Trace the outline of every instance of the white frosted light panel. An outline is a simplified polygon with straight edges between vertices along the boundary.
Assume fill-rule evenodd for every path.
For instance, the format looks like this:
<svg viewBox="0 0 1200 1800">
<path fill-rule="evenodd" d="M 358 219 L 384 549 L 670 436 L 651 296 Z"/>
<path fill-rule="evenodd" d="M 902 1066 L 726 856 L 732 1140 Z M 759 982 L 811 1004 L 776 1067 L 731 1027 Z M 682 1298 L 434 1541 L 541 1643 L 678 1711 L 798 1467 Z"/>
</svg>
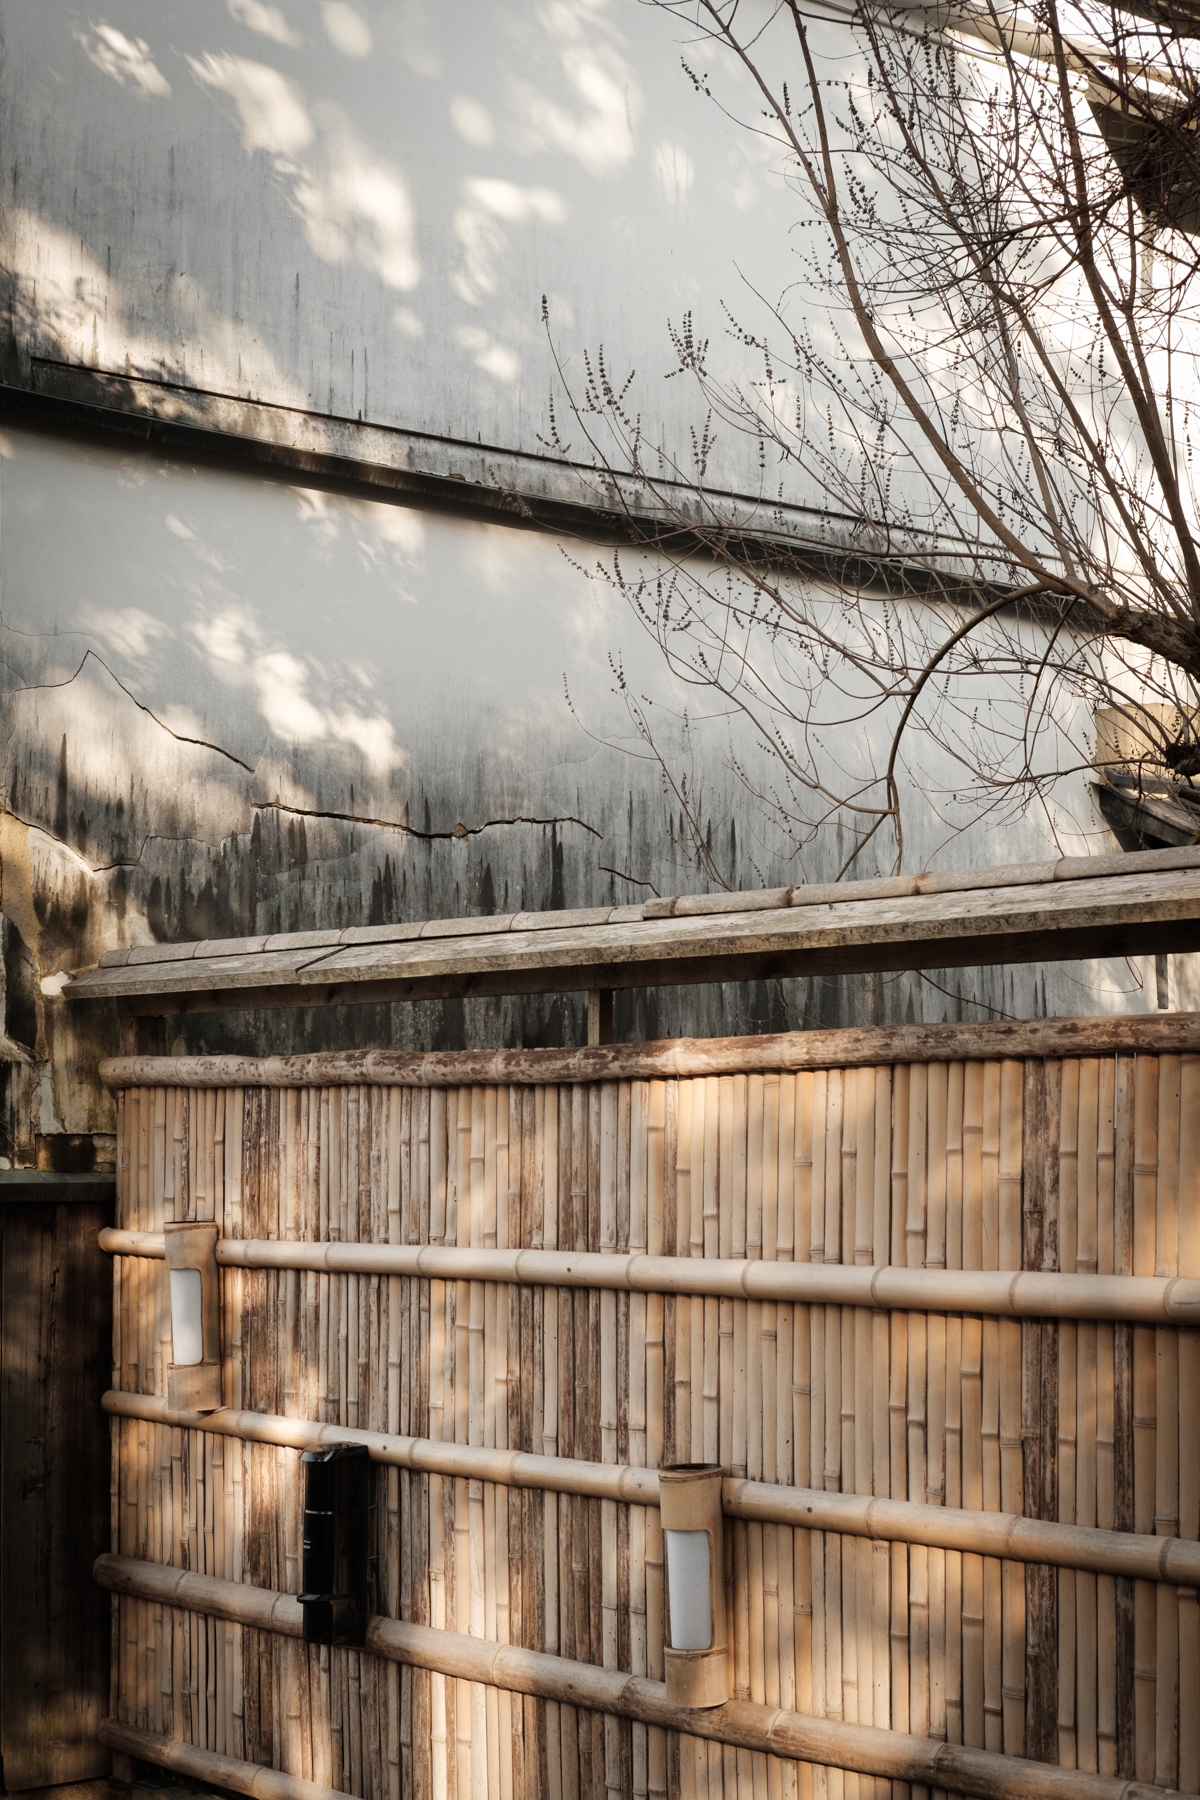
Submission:
<svg viewBox="0 0 1200 1800">
<path fill-rule="evenodd" d="M 678 1650 L 705 1650 L 711 1647 L 713 1639 L 709 1533 L 705 1531 L 666 1530 L 665 1534 L 667 1550 L 671 1647 Z"/>
<path fill-rule="evenodd" d="M 190 1366 L 202 1364 L 203 1359 L 202 1314 L 202 1274 L 197 1268 L 170 1269 L 170 1282 L 173 1352 L 173 1361 L 176 1366 Z"/>
</svg>

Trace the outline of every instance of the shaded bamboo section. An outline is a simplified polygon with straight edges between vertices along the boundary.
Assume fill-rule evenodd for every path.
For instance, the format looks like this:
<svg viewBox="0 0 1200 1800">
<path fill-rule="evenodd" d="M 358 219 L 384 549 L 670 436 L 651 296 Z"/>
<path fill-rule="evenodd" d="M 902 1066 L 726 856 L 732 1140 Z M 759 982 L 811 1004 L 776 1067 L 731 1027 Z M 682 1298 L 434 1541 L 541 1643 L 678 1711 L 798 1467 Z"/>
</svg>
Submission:
<svg viewBox="0 0 1200 1800">
<path fill-rule="evenodd" d="M 227 1238 L 435 1245 L 936 1269 L 1200 1277 L 1200 1055 L 946 1061 L 553 1084 L 126 1087 L 119 1096 L 119 1226 L 157 1232 L 171 1218 L 216 1219 Z M 652 1469 L 667 1461 L 719 1461 L 733 1478 L 1165 1536 L 1200 1537 L 1200 1331 L 1169 1325 L 1030 1319 L 384 1274 L 224 1268 L 226 1399 L 234 1409 L 484 1449 Z M 1200 1616 L 1196 1589 L 739 1517 L 726 1522 L 726 1590 L 735 1700 L 1200 1791 Z M 139 1730 L 360 1796 L 851 1796 L 936 1792 L 668 1732 L 661 1727 L 124 1596 L 114 1600 L 114 1716 Z M 662 1681 L 664 1630 L 663 1542 L 657 1507 L 382 1464 L 375 1469 L 374 1613 Z M 138 1418 L 114 1417 L 114 1552 L 290 1594 L 299 1593 L 302 1490 L 296 1449 Z M 162 1396 L 171 1329 L 162 1264 L 118 1257 L 113 1388 Z"/>
</svg>

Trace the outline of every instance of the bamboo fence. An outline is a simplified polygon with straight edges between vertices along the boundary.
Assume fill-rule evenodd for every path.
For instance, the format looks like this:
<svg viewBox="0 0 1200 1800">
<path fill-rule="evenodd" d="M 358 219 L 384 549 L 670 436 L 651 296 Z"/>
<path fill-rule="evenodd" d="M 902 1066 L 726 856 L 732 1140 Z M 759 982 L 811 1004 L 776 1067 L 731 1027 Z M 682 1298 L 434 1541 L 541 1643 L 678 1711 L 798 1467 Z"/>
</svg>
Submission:
<svg viewBox="0 0 1200 1800">
<path fill-rule="evenodd" d="M 936 1527 L 907 1542 L 897 1504 L 1024 1517 L 1079 1531 L 1200 1539 L 1200 1333 L 1161 1314 L 1142 1320 L 903 1309 L 878 1289 L 859 1304 L 694 1292 L 298 1267 L 224 1267 L 225 1429 L 208 1431 L 162 1416 L 171 1325 L 162 1263 L 131 1254 L 114 1257 L 113 1552 L 287 1594 L 300 1592 L 301 1477 L 295 1447 L 233 1430 L 238 1412 L 445 1447 L 481 1453 L 461 1474 L 383 1458 L 375 1472 L 374 1613 L 661 1682 L 665 1625 L 662 1534 L 656 1505 L 623 1498 L 620 1472 L 688 1460 L 721 1462 L 731 1482 L 826 1493 L 822 1530 L 736 1510 L 726 1522 L 726 1592 L 735 1700 L 1195 1792 L 1200 1786 L 1200 1613 L 1195 1590 L 1082 1556 L 1057 1568 L 1028 1560 L 1008 1525 L 1012 1558 L 938 1544 Z M 1039 1272 L 1168 1280 L 1200 1278 L 1200 1055 L 1122 1053 L 1093 1057 L 974 1060 L 540 1084 L 255 1086 L 243 1061 L 238 1086 L 129 1085 L 119 1095 L 118 1227 L 153 1234 L 169 1219 L 216 1219 L 225 1239 L 543 1251 L 921 1271 Z M 806 1763 L 358 1651 L 317 1648 L 281 1633 L 127 1594 L 114 1597 L 113 1718 L 132 1729 L 360 1796 L 816 1796 L 935 1795 L 938 1787 Z M 593 1494 L 520 1479 L 520 1457 L 612 1466 L 613 1488 Z M 837 1515 L 835 1496 L 878 1499 L 875 1526 Z"/>
</svg>

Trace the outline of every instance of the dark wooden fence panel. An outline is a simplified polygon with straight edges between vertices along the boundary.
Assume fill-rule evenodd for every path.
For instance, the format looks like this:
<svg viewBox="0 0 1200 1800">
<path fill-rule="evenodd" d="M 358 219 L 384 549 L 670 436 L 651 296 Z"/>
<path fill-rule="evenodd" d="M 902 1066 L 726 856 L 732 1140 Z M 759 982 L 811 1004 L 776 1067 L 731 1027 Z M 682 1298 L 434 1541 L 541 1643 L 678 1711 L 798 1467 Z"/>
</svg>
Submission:
<svg viewBox="0 0 1200 1800">
<path fill-rule="evenodd" d="M 112 1264 L 96 1247 L 97 1232 L 113 1219 L 112 1182 L 26 1183 L 9 1179 L 0 1184 L 0 1663 L 0 1753 L 3 1790 L 11 1793 L 106 1776 L 112 1758 L 97 1740 L 97 1727 L 108 1711 L 111 1630 L 110 1600 L 91 1581 L 92 1562 L 110 1543 L 110 1438 L 99 1400 L 109 1381 L 112 1333 Z"/>
</svg>

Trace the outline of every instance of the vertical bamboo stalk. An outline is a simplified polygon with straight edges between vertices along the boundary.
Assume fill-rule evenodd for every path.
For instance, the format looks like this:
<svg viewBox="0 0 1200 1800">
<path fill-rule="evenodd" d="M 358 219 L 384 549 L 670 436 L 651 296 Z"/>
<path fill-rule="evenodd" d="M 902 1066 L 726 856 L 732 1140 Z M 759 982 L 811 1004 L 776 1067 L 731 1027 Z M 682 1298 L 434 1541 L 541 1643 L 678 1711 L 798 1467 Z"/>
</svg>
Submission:
<svg viewBox="0 0 1200 1800">
<path fill-rule="evenodd" d="M 1078 1251 L 1079 1062 L 1072 1058 L 1062 1064 L 1059 1173 L 1059 1253 L 1063 1270 L 1074 1270 Z M 1061 1522 L 1074 1522 L 1077 1485 L 1078 1385 L 1078 1329 L 1073 1321 L 1059 1322 L 1058 1516 Z M 1075 1570 L 1059 1571 L 1059 1762 L 1069 1768 L 1077 1767 L 1077 1615 Z"/>
<path fill-rule="evenodd" d="M 923 1267 L 926 1260 L 929 1140 L 929 1069 L 920 1063 L 909 1070 L 908 1172 L 906 1186 L 905 1259 L 909 1267 Z M 909 1730 L 921 1738 L 930 1735 L 930 1639 L 928 1549 L 918 1544 L 908 1549 L 909 1598 Z M 908 1499 L 924 1505 L 928 1493 L 926 1408 L 928 1368 L 927 1316 L 914 1313 L 907 1320 L 906 1456 Z M 913 1800 L 925 1800 L 927 1790 L 916 1785 Z"/>
<path fill-rule="evenodd" d="M 746 1257 L 753 1262 L 764 1255 L 764 1190 L 769 1174 L 764 1153 L 768 1112 L 768 1091 L 765 1077 L 753 1074 L 747 1083 Z M 748 1599 L 748 1676 L 750 1700 L 762 1703 L 766 1697 L 766 1636 L 767 1632 L 763 1525 L 749 1522 L 746 1537 L 746 1560 Z M 760 1302 L 747 1305 L 747 1359 L 745 1389 L 747 1474 L 751 1480 L 764 1480 L 764 1319 L 766 1309 Z M 751 1759 L 753 1792 L 757 1796 L 767 1794 L 766 1758 L 756 1753 Z"/>
<path fill-rule="evenodd" d="M 797 1081 L 794 1074 L 781 1075 L 775 1147 L 777 1161 L 775 1251 L 778 1262 L 794 1262 L 796 1241 L 796 1178 L 795 1157 Z M 796 1638 L 794 1532 L 788 1527 L 777 1527 L 774 1534 L 777 1628 L 777 1659 L 779 1704 L 787 1710 L 796 1709 Z M 774 1463 L 777 1481 L 791 1485 L 795 1480 L 794 1407 L 793 1392 L 795 1308 L 781 1304 L 776 1306 L 775 1399 L 776 1442 Z M 798 1790 L 798 1765 L 788 1762 L 779 1769 L 779 1791 L 784 1800 L 795 1800 Z M 714 1770 L 709 1793 L 723 1794 L 725 1785 Z M 710 1254 L 720 1254 L 718 1235 L 714 1228 Z M 729 1758 L 731 1773 L 736 1769 L 734 1759 Z"/>
<path fill-rule="evenodd" d="M 998 1225 L 997 1261 L 1001 1270 L 1020 1270 L 1022 1263 L 1023 1064 L 1004 1060 L 999 1068 Z M 1002 1747 L 1007 1754 L 1024 1755 L 1024 1741 L 1026 1624 L 1024 1566 L 1012 1561 L 1001 1563 L 1001 1681 Z M 1023 1486 L 1022 1405 L 1021 1389 L 1022 1343 L 1020 1323 L 1004 1320 L 998 1323 L 999 1503 L 1002 1511 L 1017 1512 L 1021 1510 Z"/>
<path fill-rule="evenodd" d="M 1172 1327 L 1155 1331 L 1155 1534 L 1173 1537 L 1179 1535 L 1180 1435 L 1179 1331 Z M 1155 1274 L 1172 1278 L 1179 1273 L 1180 1103 L 1181 1070 L 1178 1056 L 1163 1056 L 1159 1064 Z M 1177 1786 L 1179 1754 L 1179 1601 L 1177 1589 L 1160 1583 L 1156 1592 L 1155 1782 L 1159 1787 Z M 1193 1393 L 1190 1404 L 1195 1408 L 1198 1397 Z"/>
<path fill-rule="evenodd" d="M 620 1093 L 615 1083 L 603 1083 L 600 1094 L 599 1192 L 599 1251 L 614 1253 L 618 1246 L 618 1108 Z M 617 1295 L 609 1293 L 600 1296 L 600 1454 L 602 1462 L 618 1461 L 618 1354 L 619 1344 Z M 618 1510 L 615 1502 L 601 1502 L 603 1654 L 603 1667 L 614 1669 L 619 1666 L 621 1596 L 618 1590 Z M 604 1780 L 605 1792 L 618 1797 L 621 1792 L 621 1733 L 617 1721 L 609 1716 L 603 1722 Z"/>
<path fill-rule="evenodd" d="M 927 1073 L 927 1140 L 924 1266 L 945 1269 L 946 1263 L 947 1189 L 949 1129 L 949 1067 L 934 1063 Z M 927 1320 L 927 1376 L 924 1504 L 943 1504 L 945 1489 L 946 1357 L 946 1318 L 932 1313 Z M 947 1735 L 946 1606 L 946 1556 L 943 1550 L 926 1550 L 929 1653 L 929 1703 L 928 1734 L 943 1741 Z"/>
<path fill-rule="evenodd" d="M 969 1061 L 964 1070 L 963 1129 L 962 1266 L 967 1269 L 983 1267 L 983 1165 L 984 1065 Z M 984 1558 L 964 1553 L 962 1563 L 963 1742 L 972 1748 L 985 1746 L 984 1688 Z M 984 1507 L 982 1367 L 982 1320 L 965 1316 L 962 1322 L 961 1369 L 962 1393 L 961 1408 L 962 1506 L 972 1510 Z"/>
<path fill-rule="evenodd" d="M 1158 1130 L 1159 1059 L 1139 1056 L 1134 1066 L 1134 1118 L 1132 1274 L 1153 1274 L 1157 1246 Z M 1154 1328 L 1135 1327 L 1132 1334 L 1133 1428 L 1133 1515 L 1135 1531 L 1153 1533 L 1156 1502 L 1156 1345 Z M 1153 1583 L 1134 1582 L 1134 1772 L 1139 1780 L 1150 1781 L 1154 1778 L 1157 1698 L 1156 1638 L 1157 1594 Z"/>
<path fill-rule="evenodd" d="M 445 1388 L 448 1349 L 446 1312 L 448 1283 L 432 1280 L 429 1284 L 429 1436 L 435 1441 L 445 1441 L 448 1421 Z M 445 1243 L 446 1231 L 448 1170 L 446 1166 L 449 1094 L 443 1089 L 430 1094 L 430 1242 Z M 443 1477 L 429 1476 L 429 1545 L 430 1625 L 435 1629 L 449 1629 L 445 1563 Z M 430 1673 L 431 1736 L 431 1779 L 435 1800 L 441 1800 L 449 1792 L 448 1680 L 440 1673 Z"/>
<path fill-rule="evenodd" d="M 1077 1230 L 1075 1267 L 1079 1273 L 1094 1274 L 1098 1266 L 1099 1192 L 1100 1068 L 1096 1059 L 1084 1059 L 1079 1064 L 1076 1181 Z M 1076 1630 L 1076 1756 L 1078 1768 L 1092 1772 L 1099 1770 L 1098 1695 L 1099 1691 L 1097 1577 L 1087 1571 L 1075 1571 Z M 1077 1418 L 1075 1523 L 1096 1526 L 1098 1400 L 1097 1329 L 1094 1323 L 1082 1322 L 1076 1328 L 1077 1364 L 1076 1387 Z"/>
<path fill-rule="evenodd" d="M 963 1143 L 964 1065 L 958 1062 L 947 1067 L 946 1114 L 946 1220 L 944 1254 L 947 1270 L 963 1267 Z M 962 1357 L 963 1321 L 952 1315 L 945 1320 L 944 1428 L 943 1445 L 943 1504 L 957 1507 L 962 1506 Z M 946 1676 L 945 1720 L 947 1741 L 963 1743 L 962 1609 L 963 1561 L 961 1552 L 945 1553 Z"/>
<path fill-rule="evenodd" d="M 629 1304 L 629 1389 L 628 1406 L 629 1462 L 634 1466 L 647 1467 L 648 1348 L 647 1343 L 647 1295 L 633 1294 Z M 631 1093 L 628 1250 L 633 1254 L 645 1253 L 647 1244 L 649 1084 L 635 1081 Z M 630 1549 L 629 1553 L 630 1667 L 633 1674 L 648 1674 L 647 1508 L 631 1506 L 629 1514 Z M 631 1775 L 634 1800 L 643 1800 L 649 1791 L 647 1727 L 634 1722 L 631 1735 Z"/>
<path fill-rule="evenodd" d="M 1117 1770 L 1117 1705 L 1116 1583 L 1112 1576 L 1096 1576 L 1096 1720 L 1098 1773 L 1112 1776 Z M 1096 1324 L 1095 1524 L 1101 1529 L 1115 1529 L 1115 1332 L 1110 1322 Z M 1096 1176 L 1097 1206 L 1096 1243 L 1096 1272 L 1110 1276 L 1114 1271 L 1115 1145 L 1115 1062 L 1110 1057 L 1098 1065 Z"/>
<path fill-rule="evenodd" d="M 999 1752 L 1002 1747 L 1003 1715 L 1003 1657 L 1002 1568 L 997 1558 L 984 1559 L 984 1676 L 985 1748 Z M 1001 1070 L 998 1064 L 985 1064 L 982 1150 L 983 1196 L 982 1248 L 984 1268 L 999 1268 L 999 1183 Z M 1000 1321 L 989 1318 L 982 1322 L 983 1485 L 985 1510 L 1000 1508 Z"/>
<path fill-rule="evenodd" d="M 1179 1218 L 1179 1275 L 1194 1279 L 1200 1272 L 1200 1057 L 1187 1055 L 1180 1058 Z M 1178 1423 L 1179 1487 L 1179 1535 L 1194 1541 L 1200 1537 L 1200 1420 L 1196 1398 L 1200 1393 L 1200 1332 L 1189 1329 L 1179 1331 Z M 1196 1588 L 1178 1590 L 1179 1691 L 1182 1698 L 1200 1693 L 1200 1610 Z M 1200 1789 L 1200 1708 L 1180 1698 L 1178 1786 L 1184 1791 Z"/>
<path fill-rule="evenodd" d="M 739 1259 L 747 1256 L 750 1110 L 749 1078 L 743 1075 L 734 1078 L 732 1105 L 730 1254 Z M 734 1616 L 730 1638 L 733 1663 L 733 1690 L 735 1698 L 750 1698 L 750 1602 L 748 1578 L 749 1556 L 748 1524 L 735 1520 L 733 1530 L 731 1596 Z M 750 1333 L 749 1310 L 745 1301 L 733 1303 L 733 1381 L 736 1397 L 731 1420 L 731 1471 L 745 1475 L 748 1469 L 749 1435 L 745 1397 L 747 1389 Z M 752 1788 L 753 1772 L 750 1753 L 738 1753 L 736 1760 L 738 1782 Z"/>
</svg>

